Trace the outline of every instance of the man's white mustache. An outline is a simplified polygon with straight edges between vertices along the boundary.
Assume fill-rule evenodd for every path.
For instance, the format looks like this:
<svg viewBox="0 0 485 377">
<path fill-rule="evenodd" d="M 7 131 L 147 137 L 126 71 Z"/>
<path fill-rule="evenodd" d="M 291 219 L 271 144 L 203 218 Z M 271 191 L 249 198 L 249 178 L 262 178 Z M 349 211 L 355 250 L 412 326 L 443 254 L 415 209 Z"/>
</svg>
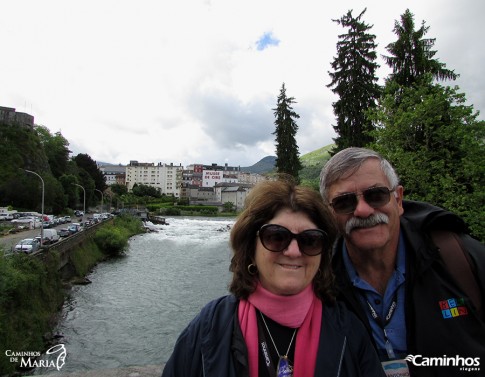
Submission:
<svg viewBox="0 0 485 377">
<path fill-rule="evenodd" d="M 376 213 L 366 218 L 362 218 L 354 217 L 350 218 L 346 223 L 345 228 L 345 233 L 350 236 L 351 231 L 357 228 L 367 228 L 372 227 L 379 224 L 388 224 L 389 220 L 388 216 L 382 213 Z"/>
</svg>

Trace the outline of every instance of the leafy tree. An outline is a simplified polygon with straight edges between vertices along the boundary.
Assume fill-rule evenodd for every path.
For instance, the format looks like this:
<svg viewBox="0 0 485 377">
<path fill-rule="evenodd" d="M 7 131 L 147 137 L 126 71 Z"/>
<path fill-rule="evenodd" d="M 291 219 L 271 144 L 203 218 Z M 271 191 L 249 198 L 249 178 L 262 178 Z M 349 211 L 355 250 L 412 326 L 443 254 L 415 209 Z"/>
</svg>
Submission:
<svg viewBox="0 0 485 377">
<path fill-rule="evenodd" d="M 401 17 L 401 22 L 395 21 L 394 32 L 398 37 L 397 41 L 390 43 L 386 48 L 391 56 L 383 56 L 387 64 L 391 67 L 393 72 L 389 77 L 402 86 L 409 86 L 416 82 L 421 76 L 427 73 L 431 74 L 434 79 L 443 80 L 450 79 L 455 80 L 458 75 L 451 70 L 446 69 L 446 65 L 438 60 L 434 58 L 436 51 L 432 50 L 436 39 L 429 39 L 423 38 L 429 29 L 423 20 L 421 27 L 415 31 L 414 15 L 407 9 Z"/>
<path fill-rule="evenodd" d="M 76 208 L 78 201 L 79 196 L 78 193 L 78 187 L 74 185 L 78 180 L 77 175 L 69 174 L 65 174 L 59 177 L 59 181 L 62 186 L 64 190 L 65 201 L 67 208 Z"/>
<path fill-rule="evenodd" d="M 232 212 L 234 212 L 236 208 L 235 204 L 231 202 L 225 202 L 223 205 L 223 211 L 227 213 Z"/>
<path fill-rule="evenodd" d="M 127 193 L 128 191 L 126 185 L 117 184 L 113 184 L 109 186 L 111 190 L 114 194 L 119 195 L 119 196 Z"/>
<path fill-rule="evenodd" d="M 373 114 L 378 127 L 374 134 L 376 141 L 371 147 L 386 156 L 395 167 L 405 188 L 405 193 L 407 198 L 429 202 L 448 209 L 463 217 L 476 237 L 485 240 L 483 204 L 485 200 L 485 166 L 483 162 L 483 154 L 485 135 L 485 122 L 477 120 L 478 113 L 473 111 L 473 107 L 465 105 L 466 100 L 465 95 L 458 93 L 458 88 L 445 87 L 433 82 L 433 76 L 428 74 L 423 76 L 410 87 L 403 87 L 392 81 L 388 81 L 386 90 L 379 107 Z M 401 88 L 400 101 L 397 106 L 393 97 L 397 87 Z"/>
<path fill-rule="evenodd" d="M 294 177 L 297 182 L 299 181 L 299 171 L 302 167 L 299 157 L 299 152 L 295 137 L 298 127 L 295 120 L 300 116 L 292 109 L 292 104 L 296 103 L 294 97 L 287 97 L 285 85 L 283 82 L 277 101 L 277 106 L 274 110 L 276 130 L 271 134 L 276 135 L 276 154 L 277 156 L 275 164 L 278 173 L 288 174 Z"/>
<path fill-rule="evenodd" d="M 159 198 L 161 195 L 158 189 L 156 188 L 151 186 L 140 184 L 135 184 L 132 190 L 132 193 L 137 196 L 142 197 L 146 196 L 155 198 Z"/>
<path fill-rule="evenodd" d="M 85 154 L 79 154 L 72 159 L 76 162 L 77 166 L 87 172 L 94 182 L 95 188 L 99 190 L 103 192 L 106 187 L 105 178 L 101 171 L 98 167 L 96 163 L 89 155 Z"/>
<path fill-rule="evenodd" d="M 11 205 L 18 208 L 31 209 L 41 209 L 41 183 L 38 177 L 25 173 L 25 168 L 39 174 L 46 181 L 52 176 L 46 155 L 39 136 L 32 128 L 19 125 L 0 124 L 0 206 Z M 45 197 L 45 207 L 52 207 L 51 197 Z"/>
<path fill-rule="evenodd" d="M 77 191 L 78 196 L 79 198 L 78 203 L 83 204 L 84 198 L 84 193 L 85 195 L 86 205 L 86 209 L 91 206 L 98 202 L 95 196 L 95 182 L 91 175 L 87 171 L 82 168 L 79 168 L 78 180 L 78 184 L 79 184 L 84 188 L 85 192 L 80 188 Z"/>
<path fill-rule="evenodd" d="M 70 151 L 68 147 L 69 143 L 62 135 L 59 131 L 53 135 L 50 132 L 45 126 L 36 126 L 36 131 L 44 148 L 52 174 L 57 178 L 66 173 L 68 164 Z"/>
<path fill-rule="evenodd" d="M 332 80 L 328 87 L 333 87 L 332 91 L 339 96 L 338 100 L 332 104 L 338 122 L 333 127 L 338 136 L 334 140 L 336 145 L 332 152 L 334 154 L 341 150 L 351 146 L 362 147 L 369 143 L 371 139 L 368 132 L 373 129 L 372 123 L 366 115 L 366 111 L 376 107 L 376 102 L 380 95 L 380 88 L 377 82 L 376 71 L 379 66 L 375 61 L 377 57 L 376 52 L 375 35 L 367 33 L 372 28 L 362 20 L 366 8 L 356 17 L 352 16 L 352 9 L 339 19 L 333 21 L 348 29 L 348 33 L 339 35 L 339 40 L 337 44 L 337 55 L 331 64 L 333 72 L 328 72 Z"/>
</svg>

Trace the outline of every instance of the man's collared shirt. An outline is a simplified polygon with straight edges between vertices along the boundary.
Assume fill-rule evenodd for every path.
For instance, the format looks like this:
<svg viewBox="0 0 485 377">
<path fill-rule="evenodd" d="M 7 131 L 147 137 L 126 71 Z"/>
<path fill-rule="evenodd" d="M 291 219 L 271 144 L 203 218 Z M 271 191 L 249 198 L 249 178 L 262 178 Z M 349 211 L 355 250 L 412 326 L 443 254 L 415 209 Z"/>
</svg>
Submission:
<svg viewBox="0 0 485 377">
<path fill-rule="evenodd" d="M 396 267 L 387 285 L 384 297 L 380 294 L 368 283 L 364 280 L 360 278 L 349 257 L 345 242 L 343 244 L 343 261 L 351 282 L 360 294 L 358 294 L 361 303 L 367 315 L 378 350 L 381 361 L 389 360 L 388 353 L 386 350 L 386 334 L 389 341 L 395 354 L 395 358 L 404 358 L 407 353 L 405 314 L 405 284 L 406 256 L 403 237 L 401 232 L 399 241 L 397 254 Z M 390 308 L 394 300 L 396 302 L 396 306 L 389 321 L 386 321 L 386 316 L 390 315 Z M 375 319 L 372 315 L 369 303 L 375 311 L 381 321 Z"/>
</svg>

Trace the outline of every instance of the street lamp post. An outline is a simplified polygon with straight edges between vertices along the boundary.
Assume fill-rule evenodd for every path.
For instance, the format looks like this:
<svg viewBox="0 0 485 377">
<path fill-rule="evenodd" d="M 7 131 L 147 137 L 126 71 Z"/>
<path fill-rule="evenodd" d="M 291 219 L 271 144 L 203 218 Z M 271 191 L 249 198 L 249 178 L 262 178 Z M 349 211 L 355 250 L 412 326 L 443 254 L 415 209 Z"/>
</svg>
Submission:
<svg viewBox="0 0 485 377">
<path fill-rule="evenodd" d="M 40 238 L 41 236 L 40 245 L 42 248 L 43 244 L 43 238 L 44 232 L 43 232 L 44 212 L 44 199 L 45 187 L 43 178 L 37 173 L 26 169 L 23 169 L 25 172 L 30 173 L 35 175 L 41 180 L 42 184 L 42 192 L 41 211 L 42 212 L 41 219 L 41 233 Z M 34 221 L 34 230 L 35 228 L 35 219 Z"/>
<path fill-rule="evenodd" d="M 86 213 L 85 209 L 86 199 L 86 192 L 84 187 L 78 184 L 74 183 L 71 183 L 74 185 L 82 188 L 83 190 L 84 195 L 83 208 L 83 218 L 85 214 Z"/>
<path fill-rule="evenodd" d="M 101 195 L 101 212 L 103 212 L 103 198 L 104 196 L 102 191 L 97 189 L 93 189 L 96 191 L 100 193 Z"/>
<path fill-rule="evenodd" d="M 112 194 L 108 191 L 107 191 L 104 193 L 108 196 L 109 196 L 110 201 L 109 202 L 109 207 L 107 208 L 107 212 L 111 212 L 112 202 Z"/>
</svg>

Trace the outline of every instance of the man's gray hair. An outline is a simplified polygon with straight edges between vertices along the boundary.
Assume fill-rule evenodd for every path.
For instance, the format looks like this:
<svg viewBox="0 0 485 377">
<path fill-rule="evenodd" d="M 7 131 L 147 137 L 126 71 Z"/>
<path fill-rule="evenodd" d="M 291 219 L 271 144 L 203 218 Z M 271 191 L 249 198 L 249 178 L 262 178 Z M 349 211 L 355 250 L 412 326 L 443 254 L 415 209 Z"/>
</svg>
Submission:
<svg viewBox="0 0 485 377">
<path fill-rule="evenodd" d="M 327 200 L 328 188 L 333 184 L 340 179 L 344 179 L 352 175 L 361 167 L 363 163 L 372 158 L 380 161 L 380 165 L 383 172 L 387 178 L 391 187 L 394 188 L 399 184 L 399 179 L 392 165 L 378 153 L 372 150 L 363 148 L 351 147 L 341 151 L 336 154 L 326 163 L 321 172 L 320 177 L 320 192 L 324 200 Z"/>
</svg>

